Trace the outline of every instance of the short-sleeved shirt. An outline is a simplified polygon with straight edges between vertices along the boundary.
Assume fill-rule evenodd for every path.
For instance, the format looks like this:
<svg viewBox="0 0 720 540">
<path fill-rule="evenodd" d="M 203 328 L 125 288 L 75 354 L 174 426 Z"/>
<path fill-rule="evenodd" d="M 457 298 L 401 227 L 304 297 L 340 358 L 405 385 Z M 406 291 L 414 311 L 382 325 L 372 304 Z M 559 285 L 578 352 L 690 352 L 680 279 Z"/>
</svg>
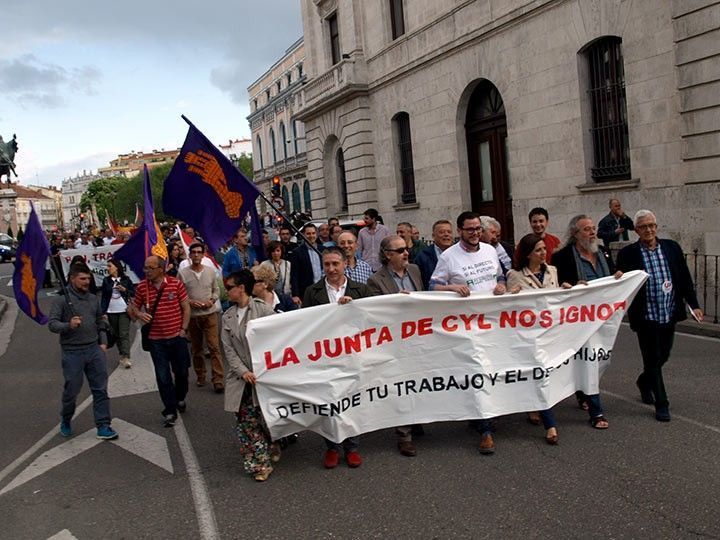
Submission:
<svg viewBox="0 0 720 540">
<path fill-rule="evenodd" d="M 494 248 L 488 244 L 480 243 L 478 251 L 466 251 L 459 242 L 442 252 L 430 281 L 431 288 L 435 285 L 442 285 L 455 284 L 466 285 L 472 291 L 477 292 L 492 291 L 497 284 L 498 278 L 502 273 L 498 256 Z"/>
<path fill-rule="evenodd" d="M 165 286 L 154 316 L 149 335 L 149 339 L 168 339 L 177 336 L 182 328 L 182 313 L 181 302 L 187 300 L 188 296 L 184 285 L 181 280 L 165 275 Z M 140 309 L 145 306 L 147 312 L 151 311 L 156 299 L 158 290 L 154 285 L 149 285 L 149 280 L 143 280 L 136 287 L 134 302 L 135 308 Z"/>
</svg>

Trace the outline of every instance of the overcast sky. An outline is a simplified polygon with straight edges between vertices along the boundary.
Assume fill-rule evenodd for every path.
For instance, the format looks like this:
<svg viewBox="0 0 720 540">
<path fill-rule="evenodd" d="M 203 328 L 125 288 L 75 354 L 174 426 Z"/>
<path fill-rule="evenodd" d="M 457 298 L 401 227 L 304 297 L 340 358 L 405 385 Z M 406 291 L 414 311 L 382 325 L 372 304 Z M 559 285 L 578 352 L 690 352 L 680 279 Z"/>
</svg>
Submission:
<svg viewBox="0 0 720 540">
<path fill-rule="evenodd" d="M 20 149 L 15 159 L 21 184 L 59 185 L 64 178 L 105 165 L 119 153 L 181 147 L 187 126 L 179 114 L 187 115 L 215 144 L 249 136 L 247 86 L 268 69 L 303 33 L 299 0 L 213 0 L 202 2 L 153 0 L 113 2 L 90 0 L 0 0 L 0 133 L 6 141 L 16 132 Z"/>
</svg>

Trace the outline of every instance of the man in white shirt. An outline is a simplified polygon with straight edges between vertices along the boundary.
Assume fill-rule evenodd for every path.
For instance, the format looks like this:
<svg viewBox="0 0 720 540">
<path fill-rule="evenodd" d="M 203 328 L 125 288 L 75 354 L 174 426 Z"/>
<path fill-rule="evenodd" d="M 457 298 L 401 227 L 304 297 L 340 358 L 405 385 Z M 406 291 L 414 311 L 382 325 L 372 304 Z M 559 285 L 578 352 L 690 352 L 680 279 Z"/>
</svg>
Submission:
<svg viewBox="0 0 720 540">
<path fill-rule="evenodd" d="M 480 241 L 483 231 L 479 214 L 472 212 L 462 212 L 457 219 L 457 230 L 460 241 L 448 248 L 439 256 L 437 265 L 430 281 L 430 290 L 445 291 L 453 291 L 464 297 L 469 296 L 471 292 L 493 292 L 496 296 L 506 293 L 506 286 L 497 252 L 493 247 Z M 491 422 L 486 418 L 473 423 L 481 435 L 479 450 L 481 454 L 492 454 L 495 450 Z"/>
<path fill-rule="evenodd" d="M 323 251 L 322 258 L 324 277 L 306 289 L 302 304 L 302 308 L 331 303 L 346 304 L 355 299 L 371 296 L 373 295 L 365 284 L 357 283 L 346 277 L 345 272 L 347 261 L 344 251 L 337 247 L 330 247 Z M 359 437 L 350 437 L 339 443 L 325 439 L 327 449 L 324 455 L 323 462 L 324 467 L 330 469 L 337 467 L 341 450 L 344 450 L 347 464 L 351 468 L 358 468 L 362 463 L 362 459 L 358 451 L 359 447 Z"/>
</svg>

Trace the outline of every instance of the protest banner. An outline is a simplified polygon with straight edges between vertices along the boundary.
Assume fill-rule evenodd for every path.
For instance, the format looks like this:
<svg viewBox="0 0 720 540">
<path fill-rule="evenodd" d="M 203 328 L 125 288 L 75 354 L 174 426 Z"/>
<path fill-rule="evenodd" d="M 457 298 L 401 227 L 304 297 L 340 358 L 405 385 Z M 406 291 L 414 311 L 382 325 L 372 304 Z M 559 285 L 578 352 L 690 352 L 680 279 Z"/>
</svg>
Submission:
<svg viewBox="0 0 720 540">
<path fill-rule="evenodd" d="M 93 246 L 86 246 L 80 249 L 72 249 L 62 250 L 59 252 L 63 273 L 67 276 L 69 269 L 71 260 L 77 255 L 81 255 L 90 269 L 97 286 L 100 287 L 104 278 L 108 275 L 107 264 L 107 260 L 113 258 L 114 253 L 123 245 L 121 244 L 95 247 Z M 126 267 L 126 275 L 130 278 L 133 283 L 139 283 L 139 278 L 130 268 Z"/>
<path fill-rule="evenodd" d="M 600 376 L 609 363 L 619 326 L 634 296 L 648 276 L 642 271 L 625 273 L 621 279 L 605 278 L 568 289 L 525 291 L 515 295 L 492 296 L 476 293 L 465 299 L 453 293 L 428 292 L 388 295 L 357 300 L 345 305 L 323 305 L 250 321 L 247 336 L 250 344 L 259 401 L 273 439 L 308 429 L 335 441 L 382 428 L 435 421 L 489 418 L 511 413 L 546 409 L 578 390 L 597 395 Z"/>
</svg>

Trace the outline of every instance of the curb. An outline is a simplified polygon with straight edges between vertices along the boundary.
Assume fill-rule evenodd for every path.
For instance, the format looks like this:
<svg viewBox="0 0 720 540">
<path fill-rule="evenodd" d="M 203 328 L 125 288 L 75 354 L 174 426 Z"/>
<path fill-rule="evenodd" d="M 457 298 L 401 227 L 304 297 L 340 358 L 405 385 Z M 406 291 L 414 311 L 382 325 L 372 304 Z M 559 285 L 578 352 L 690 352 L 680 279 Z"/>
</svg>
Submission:
<svg viewBox="0 0 720 540">
<path fill-rule="evenodd" d="M 694 321 L 684 321 L 677 323 L 676 328 L 677 331 L 689 334 L 713 338 L 720 338 L 720 325 L 706 322 L 698 323 Z"/>
<path fill-rule="evenodd" d="M 8 306 L 8 302 L 7 301 L 4 297 L 0 296 L 0 318 L 1 320 L 7 310 Z"/>
</svg>

